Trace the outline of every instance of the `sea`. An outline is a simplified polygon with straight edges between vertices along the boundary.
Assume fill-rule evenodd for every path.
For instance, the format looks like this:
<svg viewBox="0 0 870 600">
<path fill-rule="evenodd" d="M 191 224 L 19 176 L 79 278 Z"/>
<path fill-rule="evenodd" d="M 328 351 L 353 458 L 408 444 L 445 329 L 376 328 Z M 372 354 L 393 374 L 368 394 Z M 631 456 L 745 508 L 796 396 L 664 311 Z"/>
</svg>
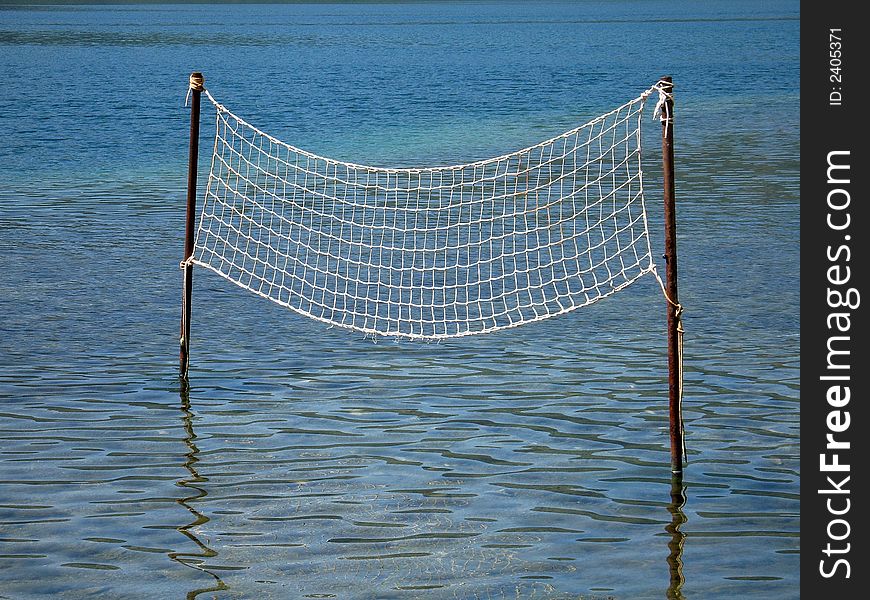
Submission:
<svg viewBox="0 0 870 600">
<path fill-rule="evenodd" d="M 421 2 L 232 4 L 0 5 L 0 598 L 405 599 L 783 599 L 799 597 L 799 323 L 799 2 L 795 0 L 612 0 L 546 2 Z M 684 426 L 688 461 L 681 479 L 669 467 L 666 300 L 652 275 L 590 307 L 522 327 L 435 343 L 376 338 L 317 322 L 251 294 L 205 269 L 194 269 L 189 384 L 179 380 L 178 357 L 190 111 L 185 105 L 189 74 L 202 71 L 208 92 L 236 114 L 277 138 L 325 157 L 378 166 L 425 166 L 484 160 L 550 138 L 636 97 L 666 75 L 673 77 L 679 299 L 684 308 Z M 643 128 L 645 194 L 655 261 L 664 253 L 660 126 L 648 106 Z M 198 177 L 205 182 L 214 138 L 214 109 L 204 101 Z"/>
</svg>

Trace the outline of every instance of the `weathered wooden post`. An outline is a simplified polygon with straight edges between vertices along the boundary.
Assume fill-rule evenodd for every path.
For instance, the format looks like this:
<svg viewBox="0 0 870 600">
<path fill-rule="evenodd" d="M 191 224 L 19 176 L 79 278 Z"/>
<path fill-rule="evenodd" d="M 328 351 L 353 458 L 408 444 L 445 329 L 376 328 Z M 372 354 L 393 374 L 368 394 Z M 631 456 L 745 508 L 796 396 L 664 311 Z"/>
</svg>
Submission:
<svg viewBox="0 0 870 600">
<path fill-rule="evenodd" d="M 195 72 L 190 75 L 189 82 L 189 89 L 191 109 L 190 116 L 190 131 L 185 240 L 183 264 L 182 315 L 180 337 L 180 375 L 183 381 L 187 381 L 189 362 L 191 305 L 193 265 L 188 262 L 193 253 L 195 229 L 196 196 L 201 93 L 204 87 L 204 77 L 200 72 Z"/>
</svg>

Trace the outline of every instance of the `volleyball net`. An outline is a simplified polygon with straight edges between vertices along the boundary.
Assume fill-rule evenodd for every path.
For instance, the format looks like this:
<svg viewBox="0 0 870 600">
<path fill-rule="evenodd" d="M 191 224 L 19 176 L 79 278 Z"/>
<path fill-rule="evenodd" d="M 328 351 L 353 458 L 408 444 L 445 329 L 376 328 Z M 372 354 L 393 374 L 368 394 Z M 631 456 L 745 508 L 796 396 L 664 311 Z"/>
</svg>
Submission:
<svg viewBox="0 0 870 600">
<path fill-rule="evenodd" d="M 650 272 L 660 281 L 652 257 L 644 192 L 641 153 L 641 120 L 647 98 L 657 90 L 660 108 L 666 95 L 659 83 L 630 101 L 578 127 L 527 148 L 485 160 L 443 167 L 385 168 L 351 163 L 320 156 L 279 140 L 236 115 L 203 90 L 215 110 L 215 137 L 204 201 L 199 212 L 194 247 L 186 263 L 206 267 L 247 290 L 313 319 L 370 334 L 425 339 L 438 339 L 490 332 L 542 320 L 587 306 L 620 291 Z"/>
</svg>

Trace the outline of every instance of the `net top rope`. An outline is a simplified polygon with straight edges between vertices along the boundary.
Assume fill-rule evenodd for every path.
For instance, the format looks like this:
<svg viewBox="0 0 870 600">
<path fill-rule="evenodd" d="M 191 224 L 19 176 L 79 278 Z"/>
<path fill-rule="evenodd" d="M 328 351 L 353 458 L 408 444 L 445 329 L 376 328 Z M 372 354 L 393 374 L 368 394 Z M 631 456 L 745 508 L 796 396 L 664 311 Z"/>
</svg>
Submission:
<svg viewBox="0 0 870 600">
<path fill-rule="evenodd" d="M 626 287 L 648 272 L 661 282 L 652 259 L 643 193 L 640 121 L 646 99 L 657 90 L 656 117 L 667 104 L 665 87 L 661 81 L 632 100 L 574 129 L 520 150 L 492 158 L 459 165 L 411 168 L 382 168 L 334 160 L 286 144 L 235 115 L 203 90 L 215 109 L 215 138 L 210 171 L 190 263 L 207 267 L 244 288 L 312 318 L 365 333 L 412 338 L 435 339 L 483 333 L 540 320 L 587 306 Z"/>
</svg>

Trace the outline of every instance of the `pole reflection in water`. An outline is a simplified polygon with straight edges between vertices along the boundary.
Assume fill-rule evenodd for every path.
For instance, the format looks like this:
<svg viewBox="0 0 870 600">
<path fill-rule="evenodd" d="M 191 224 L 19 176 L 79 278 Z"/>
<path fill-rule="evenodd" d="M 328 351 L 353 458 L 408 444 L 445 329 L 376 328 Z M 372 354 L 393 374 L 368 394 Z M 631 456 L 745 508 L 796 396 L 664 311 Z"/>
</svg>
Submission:
<svg viewBox="0 0 870 600">
<path fill-rule="evenodd" d="M 207 478 L 199 475 L 196 468 L 199 450 L 195 443 L 196 437 L 193 427 L 194 415 L 191 410 L 188 386 L 184 382 L 180 392 L 182 421 L 185 433 L 184 442 L 187 447 L 184 466 L 190 475 L 178 481 L 177 485 L 191 491 L 193 494 L 176 501 L 191 513 L 194 520 L 186 525 L 180 526 L 176 529 L 194 543 L 198 547 L 198 552 L 169 552 L 170 558 L 186 566 L 208 574 L 215 580 L 213 585 L 193 590 L 187 593 L 186 598 L 190 600 L 201 594 L 229 589 L 220 577 L 206 567 L 205 560 L 215 557 L 218 553 L 209 547 L 197 537 L 194 529 L 208 522 L 209 518 L 196 510 L 193 503 L 207 496 L 207 491 L 198 485 L 207 482 Z"/>
<path fill-rule="evenodd" d="M 686 536 L 679 528 L 687 521 L 683 508 L 686 502 L 686 487 L 683 482 L 682 474 L 674 473 L 671 480 L 671 500 L 668 509 L 672 516 L 671 523 L 664 528 L 671 538 L 668 544 L 669 552 L 667 561 L 669 566 L 670 576 L 670 583 L 667 594 L 668 600 L 684 600 L 682 589 L 684 582 L 682 557 L 684 541 Z"/>
</svg>

